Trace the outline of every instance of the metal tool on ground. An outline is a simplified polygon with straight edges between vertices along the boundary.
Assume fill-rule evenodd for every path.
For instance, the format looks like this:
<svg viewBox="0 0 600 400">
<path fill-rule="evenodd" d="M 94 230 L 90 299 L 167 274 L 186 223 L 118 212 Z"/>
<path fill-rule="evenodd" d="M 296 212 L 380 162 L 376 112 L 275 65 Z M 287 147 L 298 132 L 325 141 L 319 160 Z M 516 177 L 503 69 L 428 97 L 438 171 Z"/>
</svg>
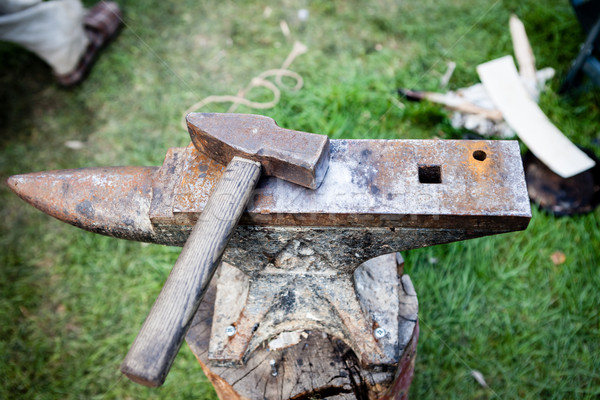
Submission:
<svg viewBox="0 0 600 400">
<path fill-rule="evenodd" d="M 398 395 L 410 382 L 418 329 L 415 291 L 391 253 L 467 239 L 525 229 L 532 218 L 518 142 L 475 140 L 331 140 L 329 167 L 321 185 L 315 191 L 270 176 L 262 177 L 222 257 L 231 266 L 220 270 L 194 319 L 185 339 L 222 398 L 244 399 L 328 397 L 340 393 L 333 398 L 363 398 L 389 390 Z M 7 185 L 23 199 L 53 217 L 89 231 L 126 239 L 173 246 L 184 246 L 197 220 L 207 212 L 207 200 L 224 174 L 225 167 L 192 146 L 169 149 L 161 167 L 136 167 L 90 168 L 40 172 L 10 177 Z M 301 341 L 296 345 L 280 350 L 268 350 L 264 345 L 295 332 Z M 273 376 L 271 360 L 275 360 L 277 376 Z M 379 398 L 404 398 L 397 395 Z"/>
<path fill-rule="evenodd" d="M 221 163 L 228 164 L 223 176 L 215 188 L 188 239 L 170 275 L 121 366 L 121 371 L 133 381 L 147 386 L 156 387 L 163 383 L 210 282 L 230 238 L 247 204 L 258 181 L 262 167 L 264 174 L 277 177 L 311 189 L 316 189 L 327 171 L 329 156 L 329 140 L 327 136 L 289 130 L 278 127 L 272 119 L 262 116 L 238 114 L 208 114 L 194 113 L 187 116 L 188 128 L 193 142 L 199 151 Z"/>
</svg>

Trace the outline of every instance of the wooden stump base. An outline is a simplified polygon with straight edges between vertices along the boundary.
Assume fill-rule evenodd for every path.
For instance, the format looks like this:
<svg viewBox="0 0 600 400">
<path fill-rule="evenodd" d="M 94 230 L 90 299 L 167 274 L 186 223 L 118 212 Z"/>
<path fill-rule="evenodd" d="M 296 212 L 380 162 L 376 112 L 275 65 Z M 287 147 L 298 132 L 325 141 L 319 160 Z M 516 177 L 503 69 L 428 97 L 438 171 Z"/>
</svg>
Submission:
<svg viewBox="0 0 600 400">
<path fill-rule="evenodd" d="M 208 353 L 216 291 L 216 286 L 212 285 L 206 295 L 187 335 L 186 340 L 199 362 L 204 372 L 213 385 L 220 399 L 324 399 L 406 399 L 413 375 L 419 329 L 417 319 L 417 297 L 409 277 L 403 274 L 397 279 L 399 298 L 398 329 L 400 352 L 399 362 L 394 365 L 385 365 L 369 370 L 362 368 L 357 357 L 350 347 L 341 340 L 330 335 L 315 331 L 294 332 L 296 339 L 291 346 L 282 348 L 265 343 L 251 354 L 246 363 L 240 367 L 216 367 L 208 359 Z M 402 274 L 402 266 L 396 264 L 396 258 L 388 255 L 368 261 L 375 270 L 392 268 Z M 356 274 L 356 279 L 360 279 L 360 274 Z"/>
</svg>

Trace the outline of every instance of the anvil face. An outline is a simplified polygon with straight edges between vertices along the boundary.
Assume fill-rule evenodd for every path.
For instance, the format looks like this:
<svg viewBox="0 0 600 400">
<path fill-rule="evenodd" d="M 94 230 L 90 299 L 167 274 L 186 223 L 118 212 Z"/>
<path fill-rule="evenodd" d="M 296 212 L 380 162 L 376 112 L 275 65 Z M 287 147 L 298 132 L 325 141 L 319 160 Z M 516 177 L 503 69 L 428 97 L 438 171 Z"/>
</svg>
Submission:
<svg viewBox="0 0 600 400">
<path fill-rule="evenodd" d="M 518 143 L 513 141 L 375 140 L 332 140 L 330 167 L 319 190 L 311 190 L 274 178 L 263 178 L 242 222 L 247 225 L 282 226 L 345 226 L 370 227 L 374 226 L 436 228 L 478 228 L 494 219 L 495 230 L 501 225 L 510 230 L 525 228 L 530 217 L 530 209 Z M 175 195 L 171 204 L 171 213 L 180 217 L 188 216 L 192 221 L 203 208 L 209 193 L 222 171 L 214 166 L 207 168 L 207 158 L 193 156 L 196 151 L 188 149 L 181 172 L 183 176 L 173 189 Z M 163 211 L 154 209 L 151 213 L 152 218 L 161 219 Z"/>
</svg>

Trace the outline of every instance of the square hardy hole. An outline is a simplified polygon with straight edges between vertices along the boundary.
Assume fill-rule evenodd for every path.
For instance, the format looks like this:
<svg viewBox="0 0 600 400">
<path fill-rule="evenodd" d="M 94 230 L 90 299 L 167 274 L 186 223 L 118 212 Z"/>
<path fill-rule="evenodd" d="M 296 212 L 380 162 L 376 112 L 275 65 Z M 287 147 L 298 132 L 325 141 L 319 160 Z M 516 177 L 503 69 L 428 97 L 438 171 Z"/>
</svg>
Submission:
<svg viewBox="0 0 600 400">
<path fill-rule="evenodd" d="M 418 175 L 420 183 L 429 184 L 438 184 L 442 183 L 441 170 L 441 165 L 418 165 Z"/>
</svg>

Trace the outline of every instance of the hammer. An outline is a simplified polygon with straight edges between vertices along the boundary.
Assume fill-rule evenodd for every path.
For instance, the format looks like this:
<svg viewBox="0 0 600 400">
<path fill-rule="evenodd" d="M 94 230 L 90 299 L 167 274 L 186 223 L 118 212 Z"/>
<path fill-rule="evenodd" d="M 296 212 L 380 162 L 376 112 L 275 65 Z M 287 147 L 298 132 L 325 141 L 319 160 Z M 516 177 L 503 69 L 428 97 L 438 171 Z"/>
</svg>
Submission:
<svg viewBox="0 0 600 400">
<path fill-rule="evenodd" d="M 261 173 L 277 177 L 315 190 L 322 181 L 327 171 L 329 159 L 329 140 L 327 136 L 279 128 L 273 119 L 259 115 L 190 113 L 186 118 L 189 132 L 194 146 L 201 152 L 218 162 L 227 166 L 222 177 L 216 186 L 182 250 L 179 257 L 121 366 L 121 371 L 133 381 L 149 387 L 157 387 L 163 384 L 195 314 L 214 274 L 229 240 L 253 192 Z"/>
</svg>

